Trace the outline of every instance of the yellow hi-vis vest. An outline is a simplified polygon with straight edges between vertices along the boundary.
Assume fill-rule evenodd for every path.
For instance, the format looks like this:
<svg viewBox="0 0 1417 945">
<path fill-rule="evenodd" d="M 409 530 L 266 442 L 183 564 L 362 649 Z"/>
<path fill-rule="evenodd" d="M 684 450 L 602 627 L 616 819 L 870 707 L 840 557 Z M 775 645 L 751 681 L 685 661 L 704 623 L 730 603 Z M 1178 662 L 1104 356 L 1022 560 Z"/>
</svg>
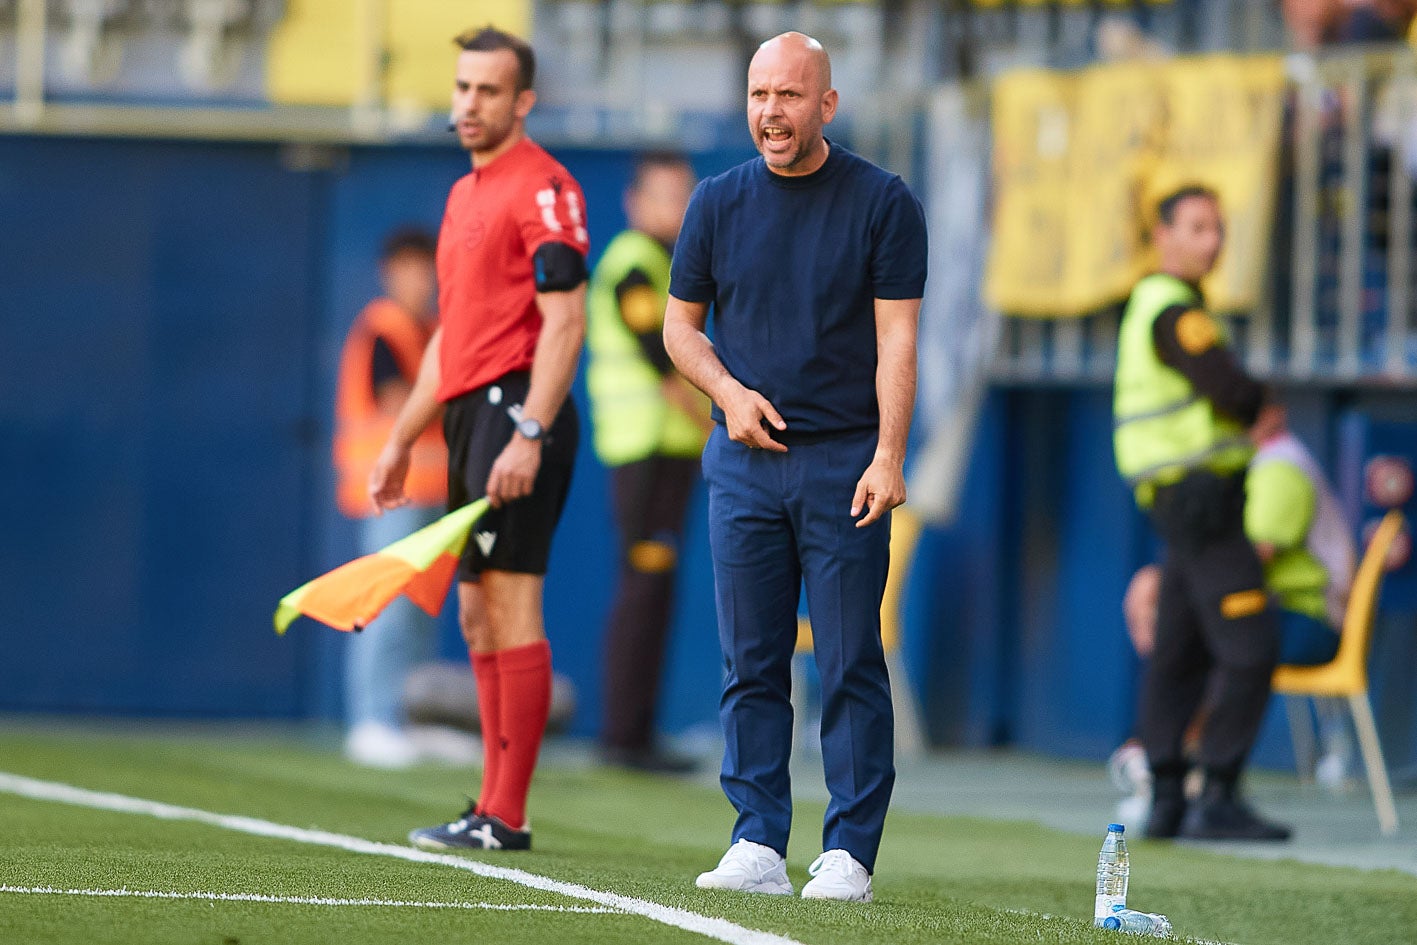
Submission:
<svg viewBox="0 0 1417 945">
<path fill-rule="evenodd" d="M 587 303 L 587 386 L 591 404 L 595 449 L 603 464 L 617 466 L 653 456 L 694 457 L 700 455 L 706 436 L 690 416 L 666 401 L 661 391 L 662 377 L 645 356 L 639 342 L 621 315 L 615 288 L 636 268 L 646 275 L 662 306 L 667 302 L 671 263 L 669 253 L 653 238 L 634 230 L 625 230 L 608 245 L 592 276 Z"/>
<path fill-rule="evenodd" d="M 1139 505 L 1149 507 L 1157 487 L 1177 482 L 1192 470 L 1204 468 L 1221 473 L 1239 472 L 1246 466 L 1254 451 L 1242 425 L 1215 410 L 1210 400 L 1200 395 L 1184 375 L 1160 361 L 1153 342 L 1153 321 L 1170 305 L 1199 306 L 1201 301 L 1196 291 L 1180 279 L 1162 273 L 1144 277 L 1132 292 L 1120 325 L 1114 395 L 1114 453 L 1120 474 L 1134 490 Z M 1228 345 L 1228 337 L 1221 326 L 1219 343 Z"/>
</svg>

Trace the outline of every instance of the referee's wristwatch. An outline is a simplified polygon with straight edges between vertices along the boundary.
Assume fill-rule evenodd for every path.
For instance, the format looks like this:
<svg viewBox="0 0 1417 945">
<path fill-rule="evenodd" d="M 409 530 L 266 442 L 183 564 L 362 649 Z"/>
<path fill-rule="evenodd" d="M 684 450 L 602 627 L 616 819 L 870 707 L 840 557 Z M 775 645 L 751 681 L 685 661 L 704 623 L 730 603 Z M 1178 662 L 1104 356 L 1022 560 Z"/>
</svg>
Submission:
<svg viewBox="0 0 1417 945">
<path fill-rule="evenodd" d="M 533 418 L 524 418 L 516 422 L 516 432 L 526 439 L 531 441 L 538 442 L 542 441 L 544 434 L 544 430 L 541 423 L 537 420 Z"/>
</svg>

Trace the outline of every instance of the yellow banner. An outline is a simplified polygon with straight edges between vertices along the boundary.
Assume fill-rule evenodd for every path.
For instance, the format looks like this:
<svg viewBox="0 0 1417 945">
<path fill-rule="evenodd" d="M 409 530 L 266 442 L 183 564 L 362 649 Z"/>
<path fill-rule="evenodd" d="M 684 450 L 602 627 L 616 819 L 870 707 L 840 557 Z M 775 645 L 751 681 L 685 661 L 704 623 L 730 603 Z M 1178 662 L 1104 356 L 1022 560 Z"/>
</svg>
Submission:
<svg viewBox="0 0 1417 945">
<path fill-rule="evenodd" d="M 1073 73 L 1023 71 L 998 79 L 993 95 L 995 208 L 985 291 L 989 305 L 1014 316 L 1053 317 L 1084 315 L 1124 299 L 1137 279 L 1150 268 L 1149 231 L 1155 200 L 1184 183 L 1201 182 L 1219 191 L 1226 213 L 1230 239 L 1220 266 L 1206 287 L 1216 310 L 1236 311 L 1254 307 L 1259 300 L 1267 258 L 1284 79 L 1282 63 L 1277 57 L 1213 56 L 1167 62 L 1101 65 Z"/>
<path fill-rule="evenodd" d="M 1278 57 L 1219 57 L 1176 61 L 1165 75 L 1169 113 L 1161 161 L 1154 176 L 1152 200 L 1189 181 L 1202 181 L 1219 192 L 1227 226 L 1226 246 L 1216 270 L 1205 283 L 1208 302 L 1214 310 L 1228 312 L 1248 311 L 1260 304 L 1269 263 L 1285 85 L 1284 65 Z"/>
<path fill-rule="evenodd" d="M 458 51 L 452 39 L 465 30 L 490 24 L 523 38 L 532 35 L 532 5 L 530 0 L 380 0 L 287 0 L 285 16 L 273 32 L 266 56 L 266 80 L 269 99 L 276 104 L 349 106 L 372 94 L 372 104 L 386 104 L 397 110 L 445 112 L 449 106 Z"/>
<path fill-rule="evenodd" d="M 1077 82 L 1075 76 L 1038 71 L 1012 73 L 997 82 L 993 93 L 994 171 L 995 188 L 993 237 L 985 287 L 988 303 L 1003 311 L 1039 314 L 1056 312 L 1067 289 L 1069 160 Z"/>
</svg>

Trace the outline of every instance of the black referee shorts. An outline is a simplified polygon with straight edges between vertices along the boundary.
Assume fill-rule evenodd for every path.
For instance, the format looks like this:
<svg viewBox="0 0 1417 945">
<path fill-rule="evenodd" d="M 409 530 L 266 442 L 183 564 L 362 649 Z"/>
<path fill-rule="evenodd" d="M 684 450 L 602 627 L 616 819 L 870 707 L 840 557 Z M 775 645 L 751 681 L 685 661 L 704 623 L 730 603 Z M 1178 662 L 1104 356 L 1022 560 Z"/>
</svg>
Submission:
<svg viewBox="0 0 1417 945">
<path fill-rule="evenodd" d="M 570 396 L 545 434 L 540 468 L 531 494 L 499 508 L 492 508 L 475 524 L 458 565 L 458 581 L 476 581 L 485 569 L 532 574 L 546 574 L 552 537 L 569 493 L 579 434 L 578 414 Z M 484 496 L 491 467 L 513 435 L 515 426 L 507 411 L 510 405 L 523 403 L 530 383 L 528 372 L 513 372 L 486 386 L 468 392 L 446 403 L 443 422 L 448 452 L 448 506 L 451 511 Z"/>
</svg>

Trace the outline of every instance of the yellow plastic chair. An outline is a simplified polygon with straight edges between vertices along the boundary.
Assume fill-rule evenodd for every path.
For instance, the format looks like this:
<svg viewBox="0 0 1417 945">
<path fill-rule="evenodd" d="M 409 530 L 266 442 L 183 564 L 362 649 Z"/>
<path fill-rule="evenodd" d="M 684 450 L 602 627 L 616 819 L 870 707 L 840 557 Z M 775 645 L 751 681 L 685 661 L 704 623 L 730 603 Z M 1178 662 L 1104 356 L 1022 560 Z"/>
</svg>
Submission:
<svg viewBox="0 0 1417 945">
<path fill-rule="evenodd" d="M 1385 834 L 1392 834 L 1398 829 L 1398 818 L 1370 703 L 1367 666 L 1376 609 L 1388 551 L 1404 525 L 1404 518 L 1399 510 L 1388 511 L 1375 532 L 1357 570 L 1344 617 L 1338 652 L 1331 662 L 1316 666 L 1280 665 L 1273 675 L 1273 691 L 1287 696 L 1346 698 L 1355 726 L 1381 830 Z M 1298 759 L 1313 758 L 1313 736 L 1306 710 L 1298 720 L 1291 711 L 1290 724 Z"/>
<path fill-rule="evenodd" d="M 900 650 L 902 634 L 901 617 L 905 589 L 914 561 L 915 551 L 923 529 L 923 522 L 904 505 L 891 512 L 890 565 L 881 608 L 882 641 L 889 675 L 892 680 L 892 697 L 895 720 L 895 743 L 897 752 L 904 757 L 919 754 L 925 747 L 923 725 L 918 707 L 910 691 Z M 803 701 L 805 691 L 800 663 L 802 657 L 812 652 L 812 632 L 809 618 L 799 616 L 793 688 L 795 719 L 799 722 L 805 716 L 807 707 Z"/>
</svg>

